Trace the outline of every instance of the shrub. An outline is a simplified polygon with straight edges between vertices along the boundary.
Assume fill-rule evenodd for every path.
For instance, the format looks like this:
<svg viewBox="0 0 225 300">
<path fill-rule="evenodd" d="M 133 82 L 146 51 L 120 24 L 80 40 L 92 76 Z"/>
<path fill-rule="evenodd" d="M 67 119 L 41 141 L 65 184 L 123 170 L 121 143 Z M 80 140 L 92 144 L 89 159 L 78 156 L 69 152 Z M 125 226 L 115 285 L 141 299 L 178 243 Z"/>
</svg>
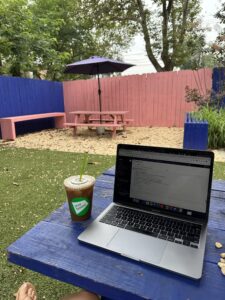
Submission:
<svg viewBox="0 0 225 300">
<path fill-rule="evenodd" d="M 199 111 L 195 112 L 192 113 L 192 116 L 198 120 L 207 121 L 209 125 L 208 130 L 208 147 L 214 149 L 220 148 L 224 148 L 225 146 L 225 110 L 221 108 L 219 110 L 214 107 L 204 106 L 199 109 Z"/>
<path fill-rule="evenodd" d="M 218 90 L 216 91 L 212 90 L 208 90 L 204 92 L 200 83 L 196 80 L 198 88 L 192 89 L 187 86 L 185 90 L 186 92 L 185 98 L 187 102 L 193 102 L 198 110 L 197 112 L 193 112 L 192 114 L 197 120 L 208 121 L 208 147 L 216 149 L 225 147 L 225 82 L 224 75 L 220 77 L 222 77 L 217 83 Z M 223 68 L 223 72 L 225 72 L 225 68 Z"/>
</svg>

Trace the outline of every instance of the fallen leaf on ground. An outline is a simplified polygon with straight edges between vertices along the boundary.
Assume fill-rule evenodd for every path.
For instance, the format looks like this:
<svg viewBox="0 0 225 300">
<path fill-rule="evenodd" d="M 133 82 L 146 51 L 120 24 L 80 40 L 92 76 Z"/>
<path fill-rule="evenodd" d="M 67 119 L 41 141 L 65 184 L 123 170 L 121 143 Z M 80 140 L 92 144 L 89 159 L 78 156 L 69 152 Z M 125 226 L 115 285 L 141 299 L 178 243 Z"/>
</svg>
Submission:
<svg viewBox="0 0 225 300">
<path fill-rule="evenodd" d="M 223 246 L 220 242 L 216 242 L 215 245 L 215 247 L 219 249 L 223 247 Z"/>
<path fill-rule="evenodd" d="M 90 164 L 97 165 L 101 163 L 97 162 L 88 162 L 88 164 Z"/>
<path fill-rule="evenodd" d="M 218 265 L 220 268 L 225 267 L 225 263 L 219 262 L 218 261 Z"/>
</svg>

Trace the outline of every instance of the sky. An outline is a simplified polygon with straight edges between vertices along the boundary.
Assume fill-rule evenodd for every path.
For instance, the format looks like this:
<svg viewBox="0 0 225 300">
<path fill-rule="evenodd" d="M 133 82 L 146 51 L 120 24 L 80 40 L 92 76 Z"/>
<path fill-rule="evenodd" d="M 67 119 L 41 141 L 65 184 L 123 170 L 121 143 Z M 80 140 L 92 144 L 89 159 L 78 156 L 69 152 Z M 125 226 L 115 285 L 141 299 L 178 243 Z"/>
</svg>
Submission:
<svg viewBox="0 0 225 300">
<path fill-rule="evenodd" d="M 139 35 L 137 35 L 132 42 L 130 48 L 126 51 L 124 51 L 123 56 L 123 60 L 128 63 L 134 64 L 136 66 L 130 68 L 122 73 L 122 75 L 142 74 L 156 72 L 154 68 L 151 63 L 150 63 L 146 53 L 143 37 Z M 210 27 L 210 31 L 208 31 L 206 37 L 206 41 L 209 42 L 214 41 L 220 29 L 220 27 L 214 15 L 218 10 L 221 6 L 221 3 L 225 0 L 201 0 L 202 10 L 202 17 L 204 24 L 208 27 Z"/>
</svg>

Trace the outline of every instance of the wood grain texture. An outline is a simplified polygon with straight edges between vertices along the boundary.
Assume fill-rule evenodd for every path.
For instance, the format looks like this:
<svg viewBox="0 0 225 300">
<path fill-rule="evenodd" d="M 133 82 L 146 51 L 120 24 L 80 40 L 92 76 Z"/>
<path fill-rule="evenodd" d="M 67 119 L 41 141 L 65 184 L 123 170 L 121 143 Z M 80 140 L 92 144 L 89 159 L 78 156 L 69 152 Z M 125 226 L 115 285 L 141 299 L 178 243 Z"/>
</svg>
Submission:
<svg viewBox="0 0 225 300">
<path fill-rule="evenodd" d="M 0 118 L 0 122 L 2 138 L 4 140 L 15 140 L 16 138 L 16 132 L 15 127 L 17 122 L 30 121 L 30 120 L 45 119 L 54 118 L 56 128 L 64 128 L 65 118 L 65 113 L 60 112 L 50 112 L 52 113 L 36 114 L 26 115 L 10 117 L 2 118 Z"/>
<path fill-rule="evenodd" d="M 101 78 L 102 96 L 102 110 L 129 110 L 128 118 L 135 119 L 131 126 L 164 126 L 169 127 L 174 126 L 183 127 L 185 113 L 194 109 L 194 104 L 185 102 L 185 87 L 198 88 L 201 86 L 200 92 L 204 94 L 207 89 L 210 90 L 212 85 L 212 69 L 201 69 L 197 71 L 186 70 L 171 72 L 154 73 L 141 75 L 134 75 L 121 77 Z M 75 110 L 99 110 L 97 88 L 97 79 L 90 79 L 88 80 L 80 80 L 63 82 L 64 98 L 65 111 L 67 114 L 68 122 L 72 122 L 72 116 L 69 115 L 69 112 Z"/>
<path fill-rule="evenodd" d="M 45 80 L 39 80 L 23 78 L 3 76 L 0 76 L 0 118 L 25 115 L 37 114 L 55 112 L 64 112 L 63 87 L 61 82 L 53 82 Z M 23 133 L 30 132 L 33 130 L 41 129 L 52 128 L 52 120 L 46 120 L 45 121 L 41 120 L 33 121 L 29 121 L 23 122 L 17 126 L 17 133 Z"/>
<path fill-rule="evenodd" d="M 43 113 L 56 112 L 64 112 L 63 94 L 62 83 L 58 82 L 52 82 L 45 80 L 39 80 L 23 78 L 0 76 L 0 118 L 14 116 L 26 115 Z"/>
<path fill-rule="evenodd" d="M 115 166 L 112 167 L 108 169 L 103 172 L 103 175 L 115 176 Z"/>
<path fill-rule="evenodd" d="M 215 241 L 219 241 L 225 245 L 225 216 L 223 212 L 225 209 L 225 203 L 224 199 L 212 197 L 210 213 L 208 233 L 204 263 L 203 276 L 201 280 L 195 281 L 149 265 L 139 263 L 134 261 L 92 246 L 88 246 L 78 242 L 77 237 L 112 201 L 113 167 L 106 172 L 110 175 L 101 175 L 97 180 L 94 193 L 93 206 L 93 211 L 91 219 L 81 223 L 74 223 L 71 221 L 67 203 L 65 203 L 44 220 L 39 223 L 18 240 L 8 247 L 8 257 L 9 261 L 62 281 L 85 288 L 109 298 L 106 299 L 117 300 L 163 299 L 167 300 L 182 299 L 218 299 L 216 300 L 224 299 L 225 291 L 224 279 L 217 265 L 221 250 L 216 249 L 214 245 Z M 222 182 L 213 182 L 213 186 L 220 188 L 222 191 Z"/>
</svg>

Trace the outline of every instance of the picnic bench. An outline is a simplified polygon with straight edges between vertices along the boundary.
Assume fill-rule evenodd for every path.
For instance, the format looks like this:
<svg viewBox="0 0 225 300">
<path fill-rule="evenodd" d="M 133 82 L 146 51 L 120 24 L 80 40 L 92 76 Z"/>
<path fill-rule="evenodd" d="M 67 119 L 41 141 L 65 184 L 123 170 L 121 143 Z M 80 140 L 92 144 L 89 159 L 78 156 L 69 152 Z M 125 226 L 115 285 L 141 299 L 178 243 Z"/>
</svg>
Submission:
<svg viewBox="0 0 225 300">
<path fill-rule="evenodd" d="M 112 200 L 115 168 L 111 168 L 98 177 L 96 181 L 94 192 L 92 217 L 88 221 L 77 223 L 72 223 L 67 202 L 30 230 L 8 247 L 8 261 L 61 281 L 80 287 L 101 295 L 103 300 L 160 300 L 192 300 L 207 299 L 224 300 L 225 290 L 225 279 L 216 263 L 220 260 L 220 253 L 225 251 L 225 181 L 214 180 L 212 187 L 207 239 L 202 278 L 198 281 L 164 270 L 120 256 L 102 249 L 80 243 L 77 239 L 78 235 L 110 204 Z M 224 245 L 222 249 L 215 249 L 216 240 Z"/>
<path fill-rule="evenodd" d="M 78 126 L 79 127 L 89 127 L 87 128 L 107 127 L 112 129 L 112 137 L 113 139 L 116 135 L 116 130 L 121 127 L 122 127 L 124 131 L 126 130 L 126 126 L 132 122 L 134 120 L 130 119 L 126 119 L 125 116 L 128 112 L 129 111 L 73 111 L 69 113 L 74 116 L 74 121 L 69 123 L 65 123 L 65 126 L 74 128 L 74 136 L 76 136 Z"/>
<path fill-rule="evenodd" d="M 3 118 L 0 119 L 1 131 L 3 141 L 4 140 L 15 140 L 16 136 L 15 123 L 23 121 L 24 121 L 47 118 L 54 118 L 55 122 L 55 128 L 64 128 L 65 118 L 65 113 L 59 112 L 49 112 L 51 113 L 33 114 L 29 115 L 15 116 Z"/>
</svg>

